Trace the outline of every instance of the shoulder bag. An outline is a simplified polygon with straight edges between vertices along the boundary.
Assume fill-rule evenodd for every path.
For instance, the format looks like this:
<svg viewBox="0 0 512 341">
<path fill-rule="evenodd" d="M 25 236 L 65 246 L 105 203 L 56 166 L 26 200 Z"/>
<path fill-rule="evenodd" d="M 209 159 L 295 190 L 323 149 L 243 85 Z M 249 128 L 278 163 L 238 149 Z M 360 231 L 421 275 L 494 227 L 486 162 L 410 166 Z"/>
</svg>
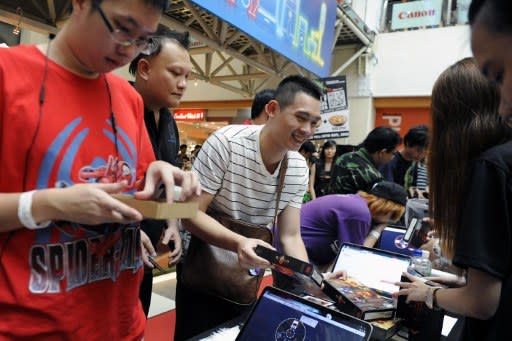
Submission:
<svg viewBox="0 0 512 341">
<path fill-rule="evenodd" d="M 214 246 L 192 235 L 182 269 L 180 279 L 187 288 L 218 297 L 235 304 L 242 305 L 250 305 L 255 302 L 264 271 L 260 271 L 256 274 L 239 265 L 237 253 Z M 261 239 L 272 245 L 272 232 L 267 228 L 235 219 L 223 213 L 208 211 L 206 212 L 224 226 L 234 232 L 249 238 Z M 285 157 L 282 162 L 278 177 L 278 186 L 276 194 L 276 206 L 273 220 L 276 224 L 278 208 L 287 166 L 287 158 Z"/>
</svg>

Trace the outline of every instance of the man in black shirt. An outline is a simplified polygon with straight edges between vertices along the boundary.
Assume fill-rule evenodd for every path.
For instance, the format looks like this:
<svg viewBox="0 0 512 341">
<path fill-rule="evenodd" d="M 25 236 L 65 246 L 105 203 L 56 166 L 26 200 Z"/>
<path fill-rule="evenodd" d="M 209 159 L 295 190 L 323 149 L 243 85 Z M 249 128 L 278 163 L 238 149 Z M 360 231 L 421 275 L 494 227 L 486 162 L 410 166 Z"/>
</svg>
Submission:
<svg viewBox="0 0 512 341">
<path fill-rule="evenodd" d="M 388 163 L 381 167 L 380 170 L 384 178 L 389 181 L 394 182 L 406 188 L 416 184 L 416 179 L 406 179 L 406 174 L 415 178 L 416 172 L 412 170 L 417 167 L 419 162 L 424 159 L 428 145 L 428 127 L 424 125 L 419 125 L 410 129 L 404 137 L 404 148 L 400 151 L 395 153 L 393 159 Z"/>
<path fill-rule="evenodd" d="M 178 107 L 187 85 L 187 80 L 192 66 L 188 52 L 189 40 L 188 32 L 182 33 L 170 30 L 161 24 L 156 32 L 157 38 L 153 38 L 154 48 L 149 55 L 140 54 L 131 62 L 129 70 L 135 76 L 134 87 L 143 98 L 145 109 L 145 122 L 152 144 L 157 159 L 166 161 L 179 167 L 178 160 L 179 132 L 172 114 L 168 109 Z M 169 255 L 169 264 L 176 263 L 181 255 L 181 240 L 176 220 L 168 221 L 144 220 L 141 224 L 141 240 L 143 247 L 149 255 L 155 255 L 155 247 L 161 238 L 163 245 L 173 241 L 174 246 Z M 139 294 L 146 316 L 148 315 L 151 298 L 152 286 L 152 268 L 151 264 L 147 264 Z"/>
</svg>

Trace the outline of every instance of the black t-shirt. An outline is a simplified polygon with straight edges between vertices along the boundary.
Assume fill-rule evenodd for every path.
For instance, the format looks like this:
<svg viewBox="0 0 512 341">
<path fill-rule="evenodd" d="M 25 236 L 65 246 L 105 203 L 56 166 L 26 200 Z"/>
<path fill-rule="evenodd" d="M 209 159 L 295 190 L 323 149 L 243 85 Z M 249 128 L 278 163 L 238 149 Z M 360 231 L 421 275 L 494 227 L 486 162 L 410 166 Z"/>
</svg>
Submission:
<svg viewBox="0 0 512 341">
<path fill-rule="evenodd" d="M 172 114 L 167 108 L 162 108 L 160 111 L 158 126 L 155 120 L 154 113 L 151 111 L 145 108 L 145 114 L 144 118 L 149 137 L 151 141 L 153 149 L 156 159 L 165 161 L 177 166 L 177 159 L 179 148 L 179 131 Z M 165 220 L 144 220 L 141 224 L 141 228 L 148 236 L 155 248 L 159 240 L 163 230 L 166 228 L 167 224 Z"/>
<path fill-rule="evenodd" d="M 402 186 L 406 185 L 405 184 L 405 176 L 408 170 L 412 166 L 412 161 L 409 161 L 403 158 L 402 154 L 399 152 L 395 152 L 392 160 L 380 168 L 380 170 L 385 179 L 389 181 L 394 182 Z"/>
<path fill-rule="evenodd" d="M 512 328 L 507 317 L 512 316 L 512 285 L 511 281 L 512 261 L 512 141 L 489 149 L 485 152 L 472 163 L 471 175 L 468 179 L 466 200 L 462 213 L 462 231 L 458 232 L 454 259 L 452 263 L 463 268 L 473 268 L 485 272 L 502 280 L 501 295 L 498 310 L 492 319 L 485 321 L 467 318 L 464 333 L 464 340 L 512 340 Z"/>
</svg>

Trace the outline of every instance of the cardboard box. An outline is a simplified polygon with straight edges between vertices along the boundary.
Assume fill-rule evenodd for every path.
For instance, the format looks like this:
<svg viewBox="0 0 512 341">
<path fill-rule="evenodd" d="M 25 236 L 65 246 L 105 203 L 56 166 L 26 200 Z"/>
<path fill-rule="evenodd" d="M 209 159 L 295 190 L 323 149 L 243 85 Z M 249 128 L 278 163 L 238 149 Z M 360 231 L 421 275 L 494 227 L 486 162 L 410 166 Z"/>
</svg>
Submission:
<svg viewBox="0 0 512 341">
<path fill-rule="evenodd" d="M 363 320 L 367 320 L 390 319 L 394 317 L 396 309 L 394 300 L 379 294 L 374 290 L 364 285 L 358 281 L 350 277 L 344 280 L 340 279 L 328 280 L 324 281 L 324 286 L 323 290 L 325 294 L 335 301 L 335 306 L 341 311 Z"/>
<path fill-rule="evenodd" d="M 120 194 L 113 194 L 112 196 L 116 199 L 123 202 L 139 211 L 144 217 L 144 218 L 160 220 L 183 218 L 193 218 L 196 216 L 198 209 L 198 204 L 196 201 L 184 202 L 175 202 L 172 204 L 168 204 L 164 199 L 160 200 L 139 200 L 130 195 Z"/>
</svg>

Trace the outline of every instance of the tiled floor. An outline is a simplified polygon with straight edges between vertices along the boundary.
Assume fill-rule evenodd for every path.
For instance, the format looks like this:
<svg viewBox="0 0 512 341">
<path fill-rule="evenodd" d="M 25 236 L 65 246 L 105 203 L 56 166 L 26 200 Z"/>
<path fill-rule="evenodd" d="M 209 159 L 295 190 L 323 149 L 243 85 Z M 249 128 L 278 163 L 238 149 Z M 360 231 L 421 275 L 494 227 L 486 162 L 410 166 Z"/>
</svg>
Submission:
<svg viewBox="0 0 512 341">
<path fill-rule="evenodd" d="M 175 319 L 175 300 L 176 276 L 175 272 L 154 277 L 153 282 L 153 287 L 152 298 L 146 328 L 144 341 L 172 341 L 174 337 Z"/>
<path fill-rule="evenodd" d="M 152 297 L 149 314 L 148 315 L 149 318 L 166 312 L 175 308 L 175 303 L 176 273 L 172 271 L 172 273 L 154 277 L 153 284 L 153 290 Z"/>
</svg>

